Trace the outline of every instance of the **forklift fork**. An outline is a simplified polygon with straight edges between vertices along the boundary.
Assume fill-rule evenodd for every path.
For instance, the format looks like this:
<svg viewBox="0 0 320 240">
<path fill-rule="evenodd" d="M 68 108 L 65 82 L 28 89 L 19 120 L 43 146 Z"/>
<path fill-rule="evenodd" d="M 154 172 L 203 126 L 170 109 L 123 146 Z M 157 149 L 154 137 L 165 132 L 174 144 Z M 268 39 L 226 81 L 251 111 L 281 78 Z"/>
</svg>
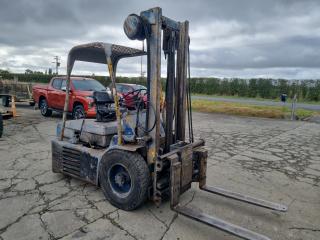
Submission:
<svg viewBox="0 0 320 240">
<path fill-rule="evenodd" d="M 253 240 L 269 240 L 269 238 L 263 235 L 225 221 L 216 217 L 197 211 L 186 206 L 182 206 L 179 202 L 180 195 L 184 192 L 182 181 L 186 182 L 184 172 L 189 171 L 183 168 L 190 165 L 182 163 L 187 159 L 181 159 L 181 154 L 175 154 L 170 157 L 171 166 L 170 173 L 170 192 L 171 190 L 170 199 L 170 204 L 172 210 L 189 218 L 219 229 L 244 239 Z M 199 182 L 199 188 L 202 190 L 236 200 L 273 210 L 285 212 L 288 208 L 283 205 L 255 198 L 220 188 L 208 186 L 206 185 L 207 151 L 204 147 L 198 147 L 197 149 L 193 149 L 193 156 L 196 156 L 200 164 L 198 178 L 191 180 Z M 192 159 L 188 159 L 188 161 L 193 161 Z"/>
</svg>

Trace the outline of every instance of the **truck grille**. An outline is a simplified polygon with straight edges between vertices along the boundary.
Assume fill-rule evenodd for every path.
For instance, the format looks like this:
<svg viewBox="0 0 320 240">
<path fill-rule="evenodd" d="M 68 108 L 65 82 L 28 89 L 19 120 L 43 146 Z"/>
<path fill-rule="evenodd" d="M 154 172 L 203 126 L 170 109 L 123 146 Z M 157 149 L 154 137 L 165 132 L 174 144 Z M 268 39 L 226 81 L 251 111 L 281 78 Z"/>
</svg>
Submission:
<svg viewBox="0 0 320 240">
<path fill-rule="evenodd" d="M 62 166 L 63 172 L 64 172 L 80 177 L 80 153 L 78 150 L 65 147 L 63 147 L 62 154 Z"/>
</svg>

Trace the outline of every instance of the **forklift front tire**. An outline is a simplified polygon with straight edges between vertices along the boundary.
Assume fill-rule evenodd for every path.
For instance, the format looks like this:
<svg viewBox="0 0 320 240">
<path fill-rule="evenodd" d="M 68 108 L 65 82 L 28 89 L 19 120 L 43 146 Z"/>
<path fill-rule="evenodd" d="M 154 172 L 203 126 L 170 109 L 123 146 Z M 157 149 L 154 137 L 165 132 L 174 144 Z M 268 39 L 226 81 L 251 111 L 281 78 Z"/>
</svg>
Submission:
<svg viewBox="0 0 320 240">
<path fill-rule="evenodd" d="M 106 153 L 102 159 L 100 165 L 99 181 L 104 194 L 107 200 L 113 205 L 123 210 L 129 211 L 137 208 L 146 201 L 148 188 L 150 181 L 150 173 L 147 164 L 140 154 L 134 152 L 130 152 L 122 150 L 112 150 Z"/>
</svg>

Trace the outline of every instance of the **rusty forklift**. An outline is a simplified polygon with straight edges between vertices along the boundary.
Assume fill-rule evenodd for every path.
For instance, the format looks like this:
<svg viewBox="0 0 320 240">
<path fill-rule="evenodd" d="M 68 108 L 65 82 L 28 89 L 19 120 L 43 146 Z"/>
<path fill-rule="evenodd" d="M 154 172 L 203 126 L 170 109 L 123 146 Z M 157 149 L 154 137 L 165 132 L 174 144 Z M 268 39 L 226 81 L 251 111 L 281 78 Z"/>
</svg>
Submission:
<svg viewBox="0 0 320 240">
<path fill-rule="evenodd" d="M 163 16 L 161 8 L 156 7 L 142 12 L 138 15 L 132 14 L 127 17 L 124 23 L 124 32 L 130 40 L 147 40 L 147 52 L 136 49 L 118 45 L 98 42 L 75 46 L 69 51 L 67 66 L 66 97 L 62 122 L 57 125 L 57 139 L 52 141 L 52 166 L 53 172 L 65 174 L 85 181 L 100 186 L 107 200 L 116 207 L 127 211 L 136 209 L 148 199 L 157 205 L 169 198 L 171 209 L 185 216 L 245 239 L 257 240 L 268 239 L 267 237 L 179 204 L 179 196 L 191 188 L 192 182 L 198 182 L 200 189 L 205 191 L 266 208 L 279 211 L 286 211 L 287 207 L 282 205 L 240 194 L 206 184 L 207 153 L 204 140 L 194 140 L 193 134 L 190 89 L 188 83 L 190 72 L 189 47 L 189 21 L 178 22 Z M 83 61 L 96 63 L 107 64 L 110 78 L 112 83 L 112 92 L 111 96 L 104 92 L 94 92 L 92 97 L 95 104 L 97 115 L 96 119 L 67 120 L 67 114 L 70 109 L 69 103 L 70 77 L 75 61 Z M 145 107 L 139 98 L 142 94 L 137 89 L 137 109 L 129 110 L 122 106 L 117 94 L 116 83 L 116 70 L 119 60 L 123 58 L 141 56 L 147 54 L 147 103 Z M 161 91 L 161 56 L 162 50 L 165 55 L 167 63 L 167 73 L 165 95 L 165 108 L 161 108 L 160 99 Z"/>
</svg>

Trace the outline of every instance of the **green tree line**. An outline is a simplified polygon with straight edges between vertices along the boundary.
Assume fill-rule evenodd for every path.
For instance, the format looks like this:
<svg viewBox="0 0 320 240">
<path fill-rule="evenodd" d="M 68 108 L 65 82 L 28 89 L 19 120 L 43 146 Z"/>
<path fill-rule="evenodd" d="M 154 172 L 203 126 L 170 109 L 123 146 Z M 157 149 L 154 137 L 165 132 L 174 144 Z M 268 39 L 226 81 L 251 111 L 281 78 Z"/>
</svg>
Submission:
<svg viewBox="0 0 320 240">
<path fill-rule="evenodd" d="M 197 94 L 219 95 L 224 96 L 231 96 L 250 97 L 254 98 L 258 97 L 268 99 L 274 99 L 279 98 L 281 94 L 286 94 L 290 99 L 296 94 L 299 100 L 320 101 L 320 80 L 296 80 L 276 79 L 254 78 L 249 79 L 231 78 L 226 79 L 214 78 L 190 78 L 190 88 L 192 93 Z M 6 71 L 0 70 L 0 76 L 4 79 L 13 79 L 16 77 L 19 81 L 26 82 L 31 82 L 48 83 L 54 75 L 38 74 L 40 73 L 32 74 L 16 74 Z M 117 76 L 117 82 L 125 82 L 146 85 L 146 79 L 137 77 L 127 77 Z M 103 76 L 88 76 L 96 79 L 106 86 L 110 85 L 110 81 L 109 77 Z M 163 91 L 165 84 L 165 79 L 162 80 Z"/>
<path fill-rule="evenodd" d="M 249 79 L 231 78 L 233 79 L 205 78 L 192 78 L 190 82 L 191 93 L 196 93 L 212 95 L 218 95 L 248 97 L 256 98 L 257 97 L 268 99 L 274 99 L 279 98 L 281 94 L 287 94 L 291 99 L 295 94 L 299 100 L 320 101 L 320 80 L 296 80 L 274 79 L 255 78 Z"/>
</svg>

